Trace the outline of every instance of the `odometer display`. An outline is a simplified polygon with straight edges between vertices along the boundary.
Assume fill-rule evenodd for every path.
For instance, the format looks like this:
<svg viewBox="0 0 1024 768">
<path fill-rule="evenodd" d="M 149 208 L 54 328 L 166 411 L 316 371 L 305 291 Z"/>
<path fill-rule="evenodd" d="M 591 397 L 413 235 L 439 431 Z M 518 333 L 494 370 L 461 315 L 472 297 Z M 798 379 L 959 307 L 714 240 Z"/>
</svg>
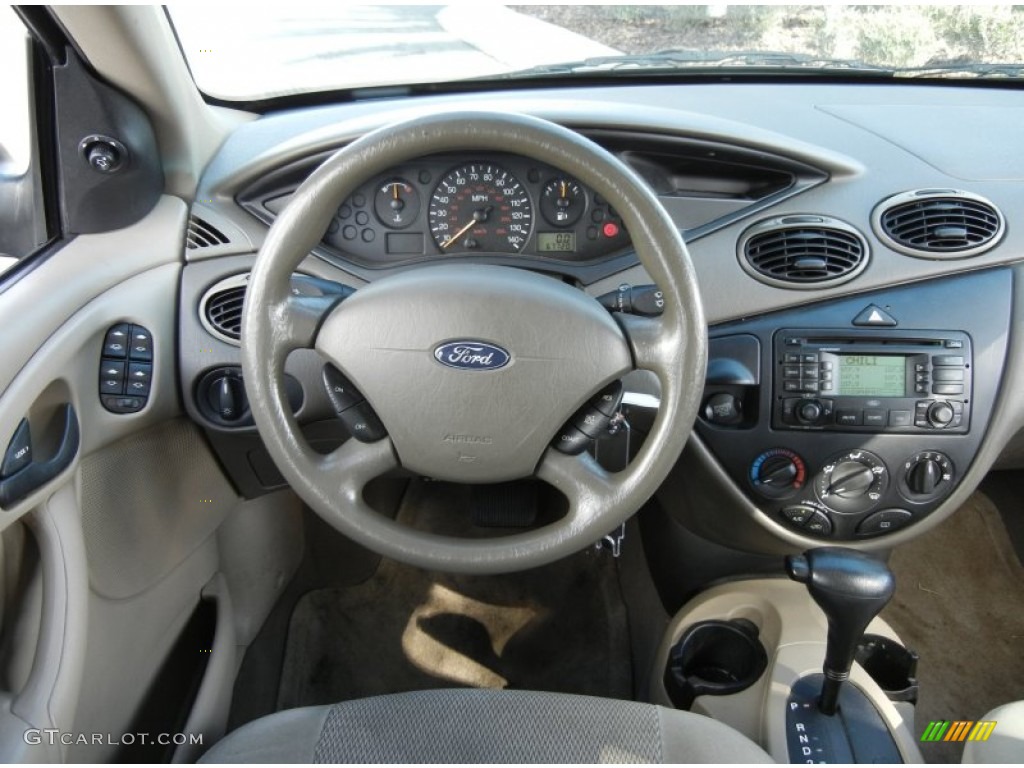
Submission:
<svg viewBox="0 0 1024 768">
<path fill-rule="evenodd" d="M 445 253 L 520 252 L 526 244 L 531 234 L 533 217 L 530 199 L 521 183 L 512 174 L 493 164 L 479 163 L 457 167 L 446 174 L 435 189 L 430 201 L 429 212 L 429 224 L 435 243 Z"/>
</svg>

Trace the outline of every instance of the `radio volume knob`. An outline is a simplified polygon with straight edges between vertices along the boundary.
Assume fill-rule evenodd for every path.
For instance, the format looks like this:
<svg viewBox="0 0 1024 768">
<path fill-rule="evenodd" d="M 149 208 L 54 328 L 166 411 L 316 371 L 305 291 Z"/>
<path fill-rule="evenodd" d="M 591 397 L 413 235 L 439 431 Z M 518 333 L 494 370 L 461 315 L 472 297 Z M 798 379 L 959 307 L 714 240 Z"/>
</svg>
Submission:
<svg viewBox="0 0 1024 768">
<path fill-rule="evenodd" d="M 797 413 L 799 420 L 805 423 L 812 424 L 817 423 L 822 415 L 822 408 L 821 403 L 815 400 L 804 400 L 798 405 Z"/>
<path fill-rule="evenodd" d="M 948 402 L 942 401 L 938 401 L 931 404 L 927 411 L 927 417 L 929 424 L 935 428 L 944 428 L 950 424 L 954 418 L 954 411 L 952 407 Z"/>
</svg>

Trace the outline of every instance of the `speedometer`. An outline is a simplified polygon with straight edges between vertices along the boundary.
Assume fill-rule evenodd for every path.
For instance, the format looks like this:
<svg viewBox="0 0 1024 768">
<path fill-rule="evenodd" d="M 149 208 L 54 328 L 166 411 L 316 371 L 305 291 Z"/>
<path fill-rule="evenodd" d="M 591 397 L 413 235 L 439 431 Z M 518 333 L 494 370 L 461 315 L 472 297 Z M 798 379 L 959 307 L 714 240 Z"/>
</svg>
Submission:
<svg viewBox="0 0 1024 768">
<path fill-rule="evenodd" d="M 436 244 L 444 253 L 487 252 L 520 252 L 531 234 L 533 217 L 531 202 L 523 186 L 512 174 L 493 164 L 480 163 L 461 166 L 448 172 L 437 186 L 430 200 L 429 213 L 429 225 Z"/>
</svg>

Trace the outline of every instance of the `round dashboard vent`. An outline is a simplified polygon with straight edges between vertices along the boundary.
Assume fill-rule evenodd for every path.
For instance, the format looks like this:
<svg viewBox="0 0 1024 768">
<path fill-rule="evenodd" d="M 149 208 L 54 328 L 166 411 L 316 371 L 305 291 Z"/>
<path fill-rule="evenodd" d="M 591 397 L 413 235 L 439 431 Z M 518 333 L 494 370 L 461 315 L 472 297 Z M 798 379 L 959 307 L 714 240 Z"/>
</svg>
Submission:
<svg viewBox="0 0 1024 768">
<path fill-rule="evenodd" d="M 1002 214 L 990 201 L 971 193 L 955 190 L 917 190 L 893 196 L 879 204 L 873 213 L 872 222 L 876 234 L 886 245 L 906 255 L 936 259 L 949 258 L 962 258 L 977 255 L 995 246 L 1001 237 L 1005 226 Z"/>
<path fill-rule="evenodd" d="M 201 322 L 208 332 L 223 341 L 237 346 L 240 342 L 243 304 L 249 277 L 248 272 L 225 278 L 212 286 L 201 298 L 199 308 L 199 315 Z"/>
<path fill-rule="evenodd" d="M 852 279 L 866 267 L 869 253 L 866 240 L 856 229 L 844 222 L 829 217 L 813 215 L 793 215 L 759 221 L 743 233 L 738 244 L 741 266 L 756 278 L 768 284 L 788 288 L 811 289 L 826 283 L 839 283 Z"/>
</svg>

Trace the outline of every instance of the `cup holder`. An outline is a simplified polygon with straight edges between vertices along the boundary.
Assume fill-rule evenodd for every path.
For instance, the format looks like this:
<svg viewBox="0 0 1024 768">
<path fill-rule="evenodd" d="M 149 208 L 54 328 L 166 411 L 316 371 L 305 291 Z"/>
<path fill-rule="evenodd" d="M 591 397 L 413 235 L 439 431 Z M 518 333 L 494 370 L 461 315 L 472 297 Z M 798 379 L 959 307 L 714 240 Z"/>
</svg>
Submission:
<svg viewBox="0 0 1024 768">
<path fill-rule="evenodd" d="M 919 685 L 916 673 L 919 654 L 906 648 L 896 641 L 880 635 L 865 634 L 858 645 L 855 660 L 879 686 L 891 701 L 917 703 Z"/>
<path fill-rule="evenodd" d="M 703 621 L 691 625 L 672 649 L 664 678 L 666 692 L 676 708 L 688 710 L 698 695 L 730 695 L 745 690 L 760 678 L 767 666 L 767 653 L 759 638 L 758 627 L 748 620 L 737 619 L 732 621 L 716 620 Z"/>
</svg>

